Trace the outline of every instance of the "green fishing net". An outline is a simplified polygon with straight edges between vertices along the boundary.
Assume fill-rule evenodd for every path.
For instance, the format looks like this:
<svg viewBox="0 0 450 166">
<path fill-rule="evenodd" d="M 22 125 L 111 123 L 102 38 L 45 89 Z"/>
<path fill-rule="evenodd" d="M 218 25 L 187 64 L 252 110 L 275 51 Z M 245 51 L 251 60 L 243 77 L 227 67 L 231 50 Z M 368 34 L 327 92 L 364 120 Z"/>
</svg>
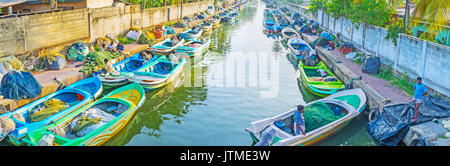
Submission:
<svg viewBox="0 0 450 166">
<path fill-rule="evenodd" d="M 339 114 L 341 115 L 335 116 L 333 111 L 328 106 L 328 105 L 322 102 L 316 102 L 309 106 L 310 107 L 305 107 L 304 117 L 305 123 L 305 128 L 306 132 L 309 132 L 316 129 L 328 124 L 346 115 L 344 113 Z"/>
</svg>

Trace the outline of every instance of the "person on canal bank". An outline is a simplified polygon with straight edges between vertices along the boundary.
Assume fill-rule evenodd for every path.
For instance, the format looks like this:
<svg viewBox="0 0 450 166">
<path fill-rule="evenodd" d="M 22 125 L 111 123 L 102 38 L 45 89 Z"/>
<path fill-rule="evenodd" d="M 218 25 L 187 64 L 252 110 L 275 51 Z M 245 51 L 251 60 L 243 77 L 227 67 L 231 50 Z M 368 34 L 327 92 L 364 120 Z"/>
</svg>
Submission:
<svg viewBox="0 0 450 166">
<path fill-rule="evenodd" d="M 412 117 L 411 121 L 414 122 L 416 122 L 418 117 L 419 112 L 419 108 L 423 101 L 423 97 L 428 94 L 428 92 L 425 86 L 422 82 L 422 78 L 421 77 L 417 77 L 417 82 L 413 85 L 414 93 L 413 100 L 415 108 L 414 111 L 414 117 Z"/>
<path fill-rule="evenodd" d="M 116 47 L 116 50 L 120 52 L 122 52 L 124 49 L 124 47 L 119 41 Z"/>
<path fill-rule="evenodd" d="M 305 110 L 305 107 L 302 105 L 298 105 L 294 115 L 294 131 L 295 135 L 306 135 L 305 130 L 305 124 L 303 114 Z"/>
<path fill-rule="evenodd" d="M 108 43 L 107 50 L 111 52 L 115 52 L 114 41 L 112 41 L 109 45 Z"/>
</svg>

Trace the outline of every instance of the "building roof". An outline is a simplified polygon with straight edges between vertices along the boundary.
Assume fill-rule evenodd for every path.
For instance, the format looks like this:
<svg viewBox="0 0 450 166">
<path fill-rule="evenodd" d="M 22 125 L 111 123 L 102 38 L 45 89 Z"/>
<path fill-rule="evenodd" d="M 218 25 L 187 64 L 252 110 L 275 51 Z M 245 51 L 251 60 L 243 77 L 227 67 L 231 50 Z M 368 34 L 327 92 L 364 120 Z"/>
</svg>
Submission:
<svg viewBox="0 0 450 166">
<path fill-rule="evenodd" d="M 17 4 L 23 3 L 31 0 L 1 0 L 0 3 L 0 8 L 2 7 L 11 6 Z"/>
</svg>

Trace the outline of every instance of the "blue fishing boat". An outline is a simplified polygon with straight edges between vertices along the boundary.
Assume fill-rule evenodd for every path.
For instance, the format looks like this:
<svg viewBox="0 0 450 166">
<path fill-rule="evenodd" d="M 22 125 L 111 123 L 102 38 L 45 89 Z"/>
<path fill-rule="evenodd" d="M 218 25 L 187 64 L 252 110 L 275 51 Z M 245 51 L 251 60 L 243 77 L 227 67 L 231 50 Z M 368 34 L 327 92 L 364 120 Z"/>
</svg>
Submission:
<svg viewBox="0 0 450 166">
<path fill-rule="evenodd" d="M 150 46 L 152 53 L 159 55 L 168 55 L 172 53 L 174 49 L 183 44 L 185 40 L 184 39 L 180 39 L 179 41 L 175 43 L 173 42 L 172 38 L 168 38 L 156 44 L 151 47 Z M 180 38 L 182 37 L 177 37 Z"/>
<path fill-rule="evenodd" d="M 134 72 L 134 74 L 131 80 L 133 82 L 139 83 L 144 87 L 145 91 L 150 91 L 164 86 L 168 84 L 177 78 L 181 73 L 183 69 L 185 62 L 185 58 L 182 58 L 179 62 L 175 63 L 171 61 L 170 62 L 166 56 L 161 56 L 156 60 L 151 63 L 145 65 L 141 67 L 138 71 Z"/>
<path fill-rule="evenodd" d="M 143 62 L 149 63 L 152 61 L 157 59 L 157 56 L 153 56 L 152 59 L 146 62 L 146 60 L 141 58 L 140 53 L 137 53 L 121 61 L 114 64 L 113 67 L 116 71 L 120 73 L 119 75 L 108 75 L 102 70 L 94 73 L 93 76 L 98 77 L 101 81 L 105 87 L 116 87 L 124 85 L 129 83 L 129 77 L 133 74 L 131 73 L 135 71 L 145 63 Z"/>
<path fill-rule="evenodd" d="M 211 43 L 209 39 L 205 41 L 201 41 L 197 40 L 188 42 L 181 46 L 176 49 L 174 55 L 178 57 L 184 58 L 188 58 L 199 57 L 205 53 L 207 51 L 210 44 Z"/>
<path fill-rule="evenodd" d="M 192 28 L 185 31 L 179 34 L 183 39 L 188 41 L 196 39 L 202 35 L 203 31 L 203 29 L 198 26 L 196 26 L 192 27 Z"/>
<path fill-rule="evenodd" d="M 266 20 L 265 22 L 264 20 L 265 32 L 270 34 L 271 33 L 275 33 L 277 29 L 277 26 L 275 22 L 271 20 Z"/>
<path fill-rule="evenodd" d="M 99 78 L 95 77 L 91 77 L 86 79 L 76 82 L 67 87 L 32 102 L 22 107 L 15 110 L 15 111 L 0 115 L 0 117 L 7 117 L 12 119 L 15 123 L 15 128 L 9 135 L 10 140 L 14 145 L 28 133 L 36 130 L 53 122 L 88 103 L 92 101 L 102 93 L 102 84 Z"/>
<path fill-rule="evenodd" d="M 306 58 L 313 56 L 317 55 L 316 54 L 315 50 L 308 44 L 303 40 L 297 36 L 293 36 L 293 37 L 289 39 L 287 44 L 289 52 L 289 53 L 296 61 L 297 62 Z"/>
</svg>

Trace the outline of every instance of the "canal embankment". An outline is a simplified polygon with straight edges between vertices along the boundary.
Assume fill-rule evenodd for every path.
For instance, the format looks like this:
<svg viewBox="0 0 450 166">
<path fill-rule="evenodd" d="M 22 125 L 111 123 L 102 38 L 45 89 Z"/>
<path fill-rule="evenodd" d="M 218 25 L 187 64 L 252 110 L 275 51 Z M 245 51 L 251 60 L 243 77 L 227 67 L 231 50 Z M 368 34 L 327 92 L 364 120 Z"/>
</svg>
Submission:
<svg viewBox="0 0 450 166">
<path fill-rule="evenodd" d="M 444 66 L 450 66 L 448 59 L 450 54 L 450 47 L 433 43 L 413 37 L 404 35 L 400 35 L 396 46 L 392 41 L 383 39 L 387 31 L 382 28 L 369 25 L 360 25 L 358 28 L 349 21 L 344 18 L 335 19 L 331 16 L 321 11 L 305 13 L 308 8 L 286 2 L 281 2 L 283 5 L 307 18 L 318 22 L 321 28 L 332 34 L 340 36 L 341 40 L 350 42 L 361 52 L 368 55 L 374 55 L 381 58 L 382 66 L 392 66 L 392 73 L 398 77 L 406 75 L 411 82 L 418 76 L 423 78 L 425 84 L 432 95 L 441 97 L 449 102 L 449 77 L 442 77 L 442 73 L 449 73 L 449 68 Z M 392 86 L 390 82 L 362 72 L 361 67 L 343 56 L 336 50 L 328 50 L 324 48 L 316 48 L 320 58 L 324 61 L 327 66 L 331 66 L 339 77 L 347 84 L 352 80 L 352 87 L 365 87 L 364 90 L 368 95 L 370 108 L 379 108 L 386 104 L 391 104 L 407 102 L 411 97 L 403 91 Z M 319 37 L 302 34 L 303 38 L 310 43 Z"/>
<path fill-rule="evenodd" d="M 61 40 L 59 44 L 49 45 L 47 47 L 45 43 L 41 43 L 42 47 L 31 51 L 36 51 L 49 50 L 59 52 L 64 56 L 68 52 L 64 50 L 74 42 L 79 41 L 87 42 L 94 41 L 102 35 L 111 34 L 117 35 L 126 32 L 129 28 L 134 26 L 139 27 L 144 30 L 151 28 L 157 25 L 163 25 L 169 22 L 178 21 L 186 16 L 191 17 L 196 13 L 205 12 L 208 6 L 214 5 L 214 1 L 204 1 L 197 4 L 184 4 L 182 8 L 176 5 L 171 6 L 147 9 L 140 9 L 138 5 L 133 5 L 129 7 L 123 7 L 125 13 L 128 11 L 132 13 L 140 12 L 142 14 L 133 18 L 128 18 L 127 26 L 119 25 L 124 23 L 123 19 L 127 17 L 119 13 L 118 15 L 113 14 L 119 7 L 109 7 L 98 9 L 92 9 L 89 21 L 94 23 L 94 25 L 88 24 L 97 28 L 90 28 L 86 29 L 82 28 L 72 31 L 65 31 L 61 34 L 51 34 L 56 36 L 68 34 L 78 34 L 80 40 L 76 40 L 64 41 L 65 38 Z M 55 79 L 56 78 L 61 81 L 65 86 L 86 78 L 90 76 L 78 71 L 84 67 L 84 62 L 69 62 L 65 68 L 58 70 L 50 70 L 35 72 L 31 72 L 42 87 L 42 93 L 37 97 L 33 99 L 21 99 L 19 100 L 5 99 L 0 100 L 0 104 L 4 105 L 9 110 L 13 110 L 37 99 L 52 93 L 56 91 L 60 85 Z M 134 42 L 129 44 L 124 44 L 124 53 L 129 56 L 148 48 L 148 44 L 141 45 Z M 8 50 L 4 47 L 9 45 L 4 45 L 0 47 L 0 55 L 9 55 L 24 56 L 21 52 L 16 49 L 17 45 L 10 49 L 8 54 L 4 53 Z M 169 34 L 152 42 L 153 44 L 161 41 L 167 38 L 180 33 L 189 28 L 179 28 L 173 27 L 175 34 Z M 191 26 L 199 24 L 202 20 L 194 20 L 188 24 Z M 117 62 L 122 60 L 126 57 L 122 56 L 114 60 Z M 46 32 L 50 33 L 49 31 L 45 31 L 36 38 L 44 36 Z M 59 26 L 62 22 L 55 22 L 53 26 Z M 207 16 L 208 18 L 220 13 L 218 12 Z M 85 30 L 89 36 L 86 37 L 84 32 L 80 32 Z M 59 13 L 61 17 L 68 13 Z M 84 9 L 78 11 L 83 14 Z M 58 14 L 52 13 L 52 17 Z M 98 13 L 103 11 L 103 15 Z M 1 44 L 5 40 L 0 40 Z M 49 17 L 51 16 L 40 16 L 43 17 Z M 17 39 L 20 40 L 27 40 L 25 39 Z M 14 52 L 18 54 L 11 54 Z"/>
</svg>

